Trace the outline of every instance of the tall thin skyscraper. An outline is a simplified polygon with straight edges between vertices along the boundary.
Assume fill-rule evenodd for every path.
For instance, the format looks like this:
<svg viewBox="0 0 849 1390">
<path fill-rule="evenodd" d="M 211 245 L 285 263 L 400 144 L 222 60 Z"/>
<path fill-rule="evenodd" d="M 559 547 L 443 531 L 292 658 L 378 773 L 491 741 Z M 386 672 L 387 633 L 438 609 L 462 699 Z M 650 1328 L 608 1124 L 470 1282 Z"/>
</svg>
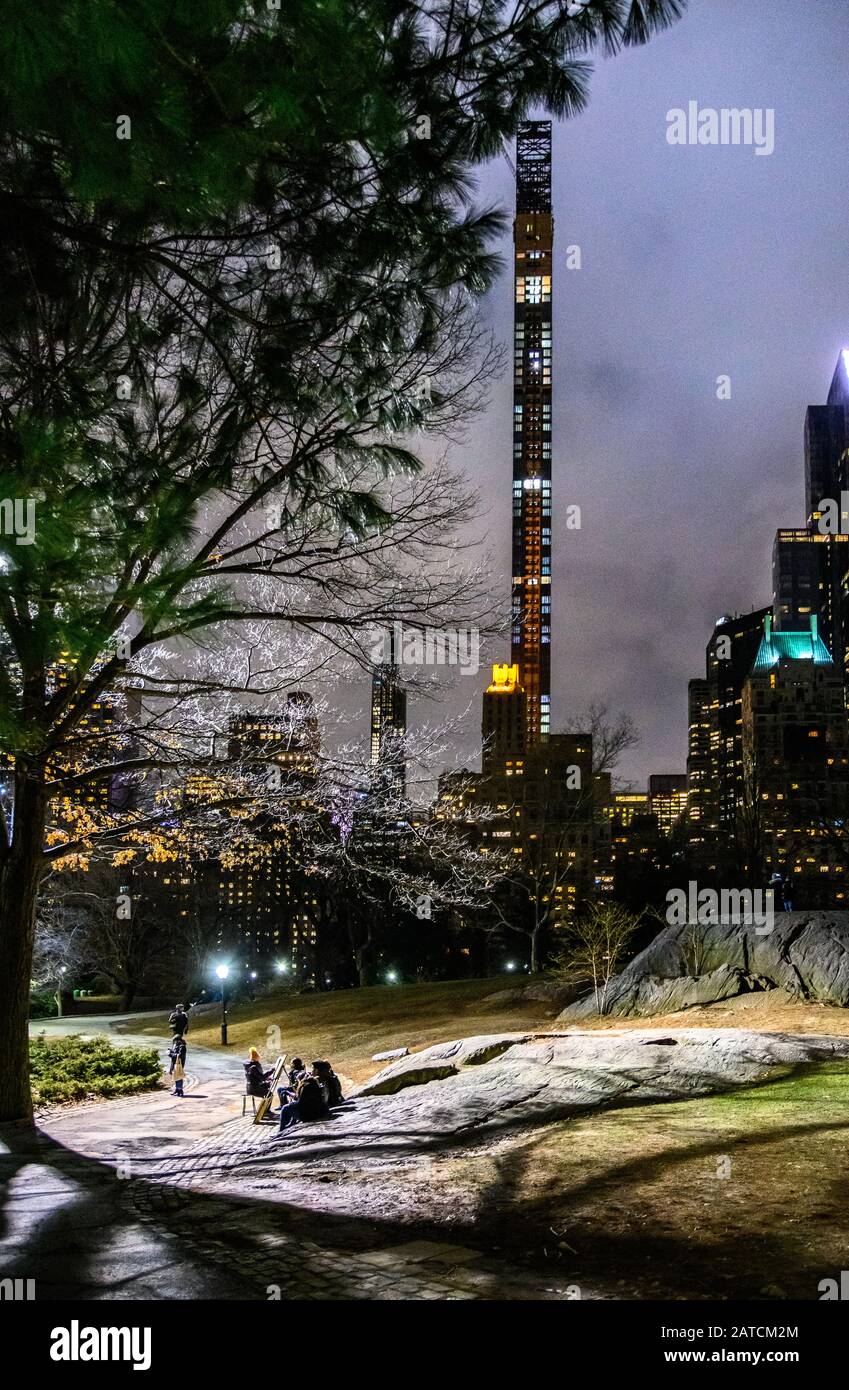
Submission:
<svg viewBox="0 0 849 1390">
<path fill-rule="evenodd" d="M 512 565 L 511 664 L 518 667 L 519 683 L 524 693 L 524 753 L 549 736 L 550 728 L 552 386 L 552 275 L 553 219 L 551 207 L 551 122 L 530 121 L 521 123 L 517 139 L 514 299 L 513 509 Z"/>
<path fill-rule="evenodd" d="M 388 660 L 374 667 L 372 679 L 371 734 L 371 765 L 384 785 L 403 795 L 406 784 L 406 763 L 404 749 L 404 740 L 406 732 L 406 696 L 396 658 L 394 629 L 390 629 Z"/>
</svg>

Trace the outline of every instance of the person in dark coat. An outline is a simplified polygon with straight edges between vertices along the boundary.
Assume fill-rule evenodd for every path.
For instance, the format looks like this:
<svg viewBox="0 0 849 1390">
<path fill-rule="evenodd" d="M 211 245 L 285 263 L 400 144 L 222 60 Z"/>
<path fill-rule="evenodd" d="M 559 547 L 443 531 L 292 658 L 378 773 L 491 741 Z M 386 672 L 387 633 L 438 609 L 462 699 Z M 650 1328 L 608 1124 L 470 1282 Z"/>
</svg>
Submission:
<svg viewBox="0 0 849 1390">
<path fill-rule="evenodd" d="M 340 1080 L 332 1068 L 330 1063 L 324 1060 L 312 1062 L 312 1072 L 318 1078 L 327 1106 L 330 1107 L 344 1103 L 344 1099 Z"/>
<path fill-rule="evenodd" d="M 281 1104 L 278 1138 L 295 1122 L 316 1120 L 324 1117 L 328 1110 L 318 1076 L 311 1072 L 303 1076 L 297 1084 L 295 1095 Z"/>
<path fill-rule="evenodd" d="M 785 911 L 784 883 L 781 874 L 775 871 L 772 876 L 769 884 L 769 888 L 773 893 L 773 907 L 776 912 Z"/>
<path fill-rule="evenodd" d="M 287 1085 L 278 1087 L 278 1095 L 281 1107 L 290 1101 L 296 1099 L 298 1082 L 307 1074 L 302 1059 L 296 1057 L 292 1059 L 292 1064 L 286 1073 L 288 1081 Z"/>
<path fill-rule="evenodd" d="M 169 1026 L 173 1034 L 182 1037 L 188 1030 L 188 1015 L 184 1004 L 177 1004 L 169 1018 Z"/>
<path fill-rule="evenodd" d="M 273 1068 L 269 1070 L 263 1069 L 259 1052 L 256 1048 L 251 1047 L 249 1060 L 243 1064 L 246 1078 L 246 1094 L 250 1096 L 265 1097 L 269 1092 L 271 1078 L 273 1074 Z"/>
<path fill-rule="evenodd" d="M 175 1034 L 168 1054 L 170 1061 L 169 1074 L 173 1076 L 174 1086 L 173 1094 L 180 1097 L 184 1095 L 183 1088 L 187 1048 L 184 1038 L 179 1034 Z"/>
<path fill-rule="evenodd" d="M 306 1075 L 306 1070 L 305 1065 L 302 1059 L 295 1057 L 292 1061 L 292 1065 L 288 1072 L 289 1083 L 292 1088 L 296 1087 L 298 1082 Z"/>
</svg>

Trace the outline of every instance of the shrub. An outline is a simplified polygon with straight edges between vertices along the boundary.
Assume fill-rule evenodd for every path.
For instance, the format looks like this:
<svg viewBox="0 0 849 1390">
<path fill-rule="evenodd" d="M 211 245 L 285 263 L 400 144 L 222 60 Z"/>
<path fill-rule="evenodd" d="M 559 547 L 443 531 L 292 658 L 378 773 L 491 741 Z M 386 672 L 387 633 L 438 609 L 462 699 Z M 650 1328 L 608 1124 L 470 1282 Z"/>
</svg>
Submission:
<svg viewBox="0 0 849 1390">
<path fill-rule="evenodd" d="M 620 904 L 613 902 L 591 903 L 583 915 L 569 924 L 564 951 L 554 960 L 551 972 L 557 982 L 571 982 L 580 978 L 587 978 L 592 982 L 597 1010 L 600 1015 L 606 1013 L 609 984 L 626 952 L 630 941 L 640 924 L 640 917 L 629 912 Z"/>
<path fill-rule="evenodd" d="M 31 1086 L 35 1104 L 77 1101 L 93 1096 L 108 1097 L 133 1094 L 156 1086 L 161 1076 L 161 1066 L 156 1049 L 115 1046 L 103 1038 L 86 1039 L 73 1035 L 63 1038 L 33 1038 L 30 1043 Z"/>
<path fill-rule="evenodd" d="M 29 1017 L 34 1018 L 52 1017 L 57 1015 L 57 1005 L 55 995 L 52 991 L 46 989 L 31 992 L 29 1003 Z"/>
</svg>

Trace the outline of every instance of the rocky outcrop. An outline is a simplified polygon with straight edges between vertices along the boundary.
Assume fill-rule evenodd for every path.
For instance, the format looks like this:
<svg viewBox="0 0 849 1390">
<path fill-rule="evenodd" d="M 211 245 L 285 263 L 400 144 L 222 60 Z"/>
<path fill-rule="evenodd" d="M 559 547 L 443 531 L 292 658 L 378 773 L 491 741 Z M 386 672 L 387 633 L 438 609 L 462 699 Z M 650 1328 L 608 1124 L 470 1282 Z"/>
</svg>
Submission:
<svg viewBox="0 0 849 1390">
<path fill-rule="evenodd" d="M 609 984 L 604 1012 L 612 1017 L 647 1016 L 670 1013 L 727 998 L 754 989 L 778 989 L 792 997 L 849 1007 L 849 912 L 793 912 L 777 914 L 770 930 L 728 919 L 711 924 L 669 926 Z M 589 995 L 564 1009 L 557 1022 L 570 1023 L 597 1014 L 595 995 Z"/>
<path fill-rule="evenodd" d="M 531 1002 L 540 1003 L 548 1003 L 560 1008 L 576 999 L 582 992 L 581 987 L 573 983 L 566 983 L 537 977 L 533 977 L 529 983 L 498 991 L 483 997 L 483 1003 L 501 1006 Z"/>
<path fill-rule="evenodd" d="M 291 1160 L 319 1156 L 332 1158 L 334 1168 L 347 1161 L 358 1165 L 371 1156 L 379 1163 L 391 1155 L 434 1152 L 479 1138 L 495 1138 L 599 1108 L 681 1099 L 753 1083 L 811 1063 L 849 1057 L 849 1038 L 760 1033 L 744 1029 L 698 1029 L 670 1031 L 630 1029 L 491 1035 L 447 1042 L 397 1060 L 353 1094 L 351 1106 L 332 1113 L 331 1120 L 298 1125 L 279 1144 L 260 1128 L 251 1126 L 249 1142 Z"/>
<path fill-rule="evenodd" d="M 519 1043 L 529 1040 L 527 1034 L 487 1035 L 435 1045 L 423 1051 L 403 1058 L 385 1068 L 361 1088 L 359 1094 L 365 1096 L 394 1094 L 407 1087 L 421 1085 L 455 1075 L 462 1065 L 482 1065 Z"/>
</svg>

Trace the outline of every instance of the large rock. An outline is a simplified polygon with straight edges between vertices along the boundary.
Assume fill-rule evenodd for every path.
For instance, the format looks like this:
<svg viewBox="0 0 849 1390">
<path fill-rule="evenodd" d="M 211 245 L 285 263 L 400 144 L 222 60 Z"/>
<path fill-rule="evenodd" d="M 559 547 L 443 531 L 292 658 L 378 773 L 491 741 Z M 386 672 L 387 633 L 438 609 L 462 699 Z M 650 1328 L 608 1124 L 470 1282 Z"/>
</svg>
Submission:
<svg viewBox="0 0 849 1390">
<path fill-rule="evenodd" d="M 552 1003 L 559 1007 L 563 1007 L 583 992 L 581 986 L 573 982 L 562 982 L 533 976 L 529 983 L 500 991 L 484 996 L 482 1002 L 489 1004 L 507 1005 L 534 1002 Z"/>
<path fill-rule="evenodd" d="M 359 1094 L 365 1096 L 394 1094 L 403 1089 L 455 1075 L 462 1065 L 480 1065 L 495 1058 L 519 1042 L 527 1042 L 528 1034 L 511 1034 L 507 1035 L 486 1035 L 438 1044 L 418 1053 L 408 1056 L 385 1068 L 359 1090 Z"/>
<path fill-rule="evenodd" d="M 669 926 L 609 984 L 604 1012 L 612 1016 L 647 1016 L 673 1012 L 727 998 L 751 989 L 778 989 L 793 997 L 845 1007 L 849 1006 L 849 912 L 795 912 L 777 914 L 770 932 L 761 935 L 756 927 L 728 918 L 714 924 Z M 572 1022 L 597 1014 L 595 995 L 589 995 L 564 1009 L 557 1022 Z"/>
<path fill-rule="evenodd" d="M 800 1036 L 733 1029 L 682 1029 L 670 1032 L 631 1029 L 492 1035 L 439 1044 L 392 1063 L 353 1095 L 351 1107 L 334 1112 L 330 1121 L 296 1125 L 279 1144 L 259 1127 L 249 1126 L 248 1142 L 261 1147 L 276 1162 L 318 1156 L 331 1158 L 334 1167 L 406 1154 L 435 1152 L 480 1138 L 498 1137 L 602 1107 L 680 1099 L 760 1081 L 776 1069 L 849 1057 L 849 1037 Z"/>
<path fill-rule="evenodd" d="M 253 1191 L 262 1201 L 276 1197 L 297 1207 L 363 1216 L 364 1209 L 378 1220 L 451 1220 L 465 1199 L 452 1191 L 452 1168 L 441 1166 L 481 1143 L 492 1156 L 494 1172 L 511 1173 L 514 1161 L 521 1173 L 530 1151 L 510 1151 L 509 1142 L 532 1134 L 534 1129 L 606 1109 L 688 1099 L 793 1075 L 806 1064 L 840 1061 L 849 1067 L 849 1037 L 798 1036 L 733 1029 L 628 1029 L 485 1036 L 441 1044 L 393 1063 L 326 1119 L 295 1125 L 278 1138 L 275 1126 L 256 1126 L 238 1116 L 197 1143 L 188 1160 L 183 1148 L 176 1179 L 173 1155 L 162 1160 L 144 1177 L 235 1192 L 242 1198 Z M 478 1197 L 485 1205 L 493 1195 L 485 1184 Z M 474 1202 L 467 1209 L 468 1220 L 475 1220 Z M 397 1188 L 391 1171 L 396 1168 L 400 1171 Z"/>
</svg>

